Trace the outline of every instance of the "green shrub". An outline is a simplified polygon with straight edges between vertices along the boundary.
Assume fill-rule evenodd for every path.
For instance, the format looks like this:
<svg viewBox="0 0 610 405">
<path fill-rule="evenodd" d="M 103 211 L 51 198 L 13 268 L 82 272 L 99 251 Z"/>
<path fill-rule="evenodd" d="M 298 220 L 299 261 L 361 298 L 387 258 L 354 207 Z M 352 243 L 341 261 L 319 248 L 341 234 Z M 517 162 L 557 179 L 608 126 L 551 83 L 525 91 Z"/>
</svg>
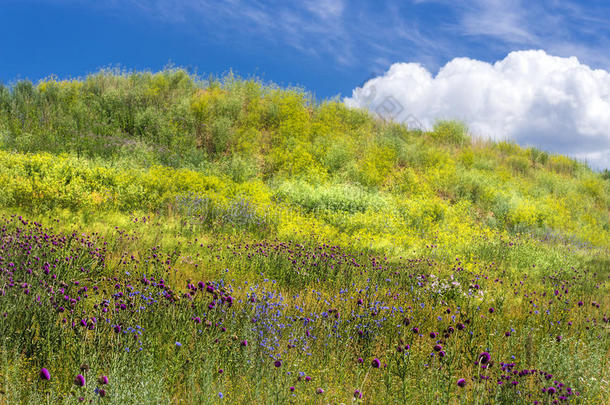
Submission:
<svg viewBox="0 0 610 405">
<path fill-rule="evenodd" d="M 283 182 L 277 189 L 275 196 L 279 200 L 288 202 L 298 206 L 309 212 L 324 211 L 345 212 L 349 213 L 364 212 L 368 210 L 378 210 L 386 204 L 383 198 L 374 193 L 371 193 L 355 185 L 349 184 L 331 184 L 323 186 L 313 186 L 304 182 Z"/>
<path fill-rule="evenodd" d="M 597 199 L 603 199 L 608 196 L 608 185 L 603 182 L 601 178 L 592 174 L 589 174 L 580 179 L 579 184 L 579 189 L 582 193 L 590 196 Z"/>
<path fill-rule="evenodd" d="M 225 153 L 229 151 L 233 138 L 232 122 L 230 118 L 225 117 L 221 117 L 214 120 L 211 124 L 211 134 L 213 146 L 213 151 L 216 153 Z"/>
<path fill-rule="evenodd" d="M 459 161 L 461 162 L 464 167 L 469 168 L 473 166 L 475 159 L 475 155 L 472 149 L 468 148 L 465 148 L 462 152 L 462 153 L 459 157 Z"/>
<path fill-rule="evenodd" d="M 513 155 L 517 155 L 521 154 L 522 148 L 513 141 L 500 141 L 494 145 L 495 148 L 501 152 L 503 156 Z"/>
<path fill-rule="evenodd" d="M 238 155 L 231 155 L 221 163 L 222 167 L 221 170 L 226 174 L 234 181 L 240 183 L 250 180 L 257 177 L 258 169 L 255 161 L 251 158 Z"/>
<path fill-rule="evenodd" d="M 436 141 L 443 144 L 449 144 L 462 146 L 470 143 L 470 139 L 466 125 L 464 123 L 457 121 L 439 121 L 434 124 L 433 130 L 429 135 Z"/>
<path fill-rule="evenodd" d="M 467 170 L 459 172 L 457 183 L 454 185 L 452 190 L 458 199 L 465 199 L 475 203 L 479 201 L 485 191 L 488 180 L 487 176 L 475 170 Z"/>
<path fill-rule="evenodd" d="M 528 173 L 530 166 L 530 161 L 526 157 L 522 156 L 513 155 L 508 157 L 507 160 L 508 165 L 516 172 L 524 175 Z"/>
<path fill-rule="evenodd" d="M 549 157 L 548 153 L 540 150 L 534 147 L 527 148 L 527 152 L 533 165 L 539 165 L 543 166 L 547 164 Z"/>
<path fill-rule="evenodd" d="M 549 160 L 549 165 L 552 170 L 558 173 L 562 174 L 573 175 L 577 167 L 577 163 L 575 160 L 571 159 L 566 156 L 562 155 L 552 155 Z"/>
<path fill-rule="evenodd" d="M 337 141 L 332 143 L 328 149 L 323 159 L 323 163 L 326 168 L 332 173 L 339 171 L 347 166 L 348 162 L 352 161 L 355 157 L 354 153 L 351 151 L 351 147 L 346 141 L 342 140 Z"/>
</svg>

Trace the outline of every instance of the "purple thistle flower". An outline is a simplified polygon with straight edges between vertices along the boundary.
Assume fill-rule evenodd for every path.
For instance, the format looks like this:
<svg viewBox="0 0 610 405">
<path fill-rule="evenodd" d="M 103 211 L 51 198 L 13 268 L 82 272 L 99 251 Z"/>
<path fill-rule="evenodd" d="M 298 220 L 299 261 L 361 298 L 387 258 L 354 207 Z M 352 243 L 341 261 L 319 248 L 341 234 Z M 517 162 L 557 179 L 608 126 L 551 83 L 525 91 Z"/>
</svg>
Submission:
<svg viewBox="0 0 610 405">
<path fill-rule="evenodd" d="M 494 312 L 495 310 L 492 306 L 491 308 L 490 306 L 489 311 L 490 314 Z"/>
<path fill-rule="evenodd" d="M 433 349 L 434 349 L 434 351 L 440 352 L 442 350 L 442 346 L 440 344 L 436 344 L 438 345 L 435 345 Z"/>
<path fill-rule="evenodd" d="M 550 395 L 554 395 L 556 392 L 556 391 L 555 387 L 552 386 L 550 387 L 545 391 Z"/>
<path fill-rule="evenodd" d="M 317 394 L 323 394 L 324 392 L 325 391 L 321 388 L 318 388 L 316 391 Z"/>
<path fill-rule="evenodd" d="M 241 343 L 242 346 L 246 347 L 248 344 L 248 342 L 245 338 Z"/>
<path fill-rule="evenodd" d="M 487 352 L 483 352 L 479 355 L 478 360 L 482 365 L 484 365 L 488 364 L 491 359 L 491 355 Z"/>
<path fill-rule="evenodd" d="M 78 374 L 75 378 L 74 381 L 75 385 L 82 387 L 85 386 L 85 379 L 83 375 L 82 374 Z"/>
<path fill-rule="evenodd" d="M 106 376 L 100 376 L 98 380 L 98 381 L 101 385 L 105 385 L 108 384 L 108 377 Z"/>
<path fill-rule="evenodd" d="M 373 360 L 371 364 L 373 368 L 379 368 L 380 366 L 380 360 L 376 358 L 374 359 Z"/>
<path fill-rule="evenodd" d="M 464 388 L 466 384 L 466 380 L 462 378 L 458 380 L 457 383 L 458 386 Z"/>
<path fill-rule="evenodd" d="M 45 368 L 42 368 L 40 371 L 39 375 L 42 380 L 46 380 L 46 381 L 50 380 L 50 375 L 49 371 Z"/>
<path fill-rule="evenodd" d="M 277 368 L 281 367 L 282 363 L 281 360 L 276 360 L 274 363 L 275 367 Z"/>
</svg>

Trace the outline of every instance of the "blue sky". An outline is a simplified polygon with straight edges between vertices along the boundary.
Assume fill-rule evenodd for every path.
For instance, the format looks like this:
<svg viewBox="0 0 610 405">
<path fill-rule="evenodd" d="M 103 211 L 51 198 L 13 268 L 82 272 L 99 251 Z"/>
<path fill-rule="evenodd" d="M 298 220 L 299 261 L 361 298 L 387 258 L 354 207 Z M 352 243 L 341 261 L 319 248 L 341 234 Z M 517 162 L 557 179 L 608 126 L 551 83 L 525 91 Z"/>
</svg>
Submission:
<svg viewBox="0 0 610 405">
<path fill-rule="evenodd" d="M 299 85 L 314 93 L 319 100 L 336 96 L 355 98 L 353 90 L 362 87 L 372 79 L 386 76 L 393 63 L 418 64 L 433 76 L 459 58 L 491 63 L 504 60 L 510 52 L 535 49 L 557 57 L 577 57 L 579 66 L 604 72 L 610 70 L 610 2 L 600 0 L 583 2 L 550 0 L 534 1 L 498 0 L 478 1 L 432 0 L 392 1 L 303 0 L 298 2 L 245 0 L 210 1 L 199 0 L 0 0 L 0 81 L 6 83 L 25 78 L 35 81 L 53 74 L 61 78 L 80 77 L 104 67 L 119 66 L 129 69 L 161 70 L 169 62 L 202 74 L 222 74 L 230 69 L 244 77 L 254 76 L 283 85 Z M 506 133 L 508 137 L 566 153 L 574 149 L 567 133 L 556 142 L 538 139 L 530 133 Z M 610 97 L 604 90 L 578 112 L 579 116 L 603 116 Z M 598 142 L 585 142 L 591 147 L 575 152 L 585 155 L 594 150 L 607 149 L 610 162 L 610 135 L 597 133 L 595 128 L 581 136 L 580 141 L 595 132 Z M 574 85 L 567 78 L 559 89 L 569 95 Z M 594 81 L 601 82 L 604 89 L 607 83 L 606 76 L 592 75 Z M 398 96 L 386 85 L 384 94 Z M 593 123 L 599 127 L 605 120 L 598 120 Z"/>
<path fill-rule="evenodd" d="M 221 74 L 231 69 L 244 76 L 254 75 L 286 85 L 301 85 L 314 92 L 319 98 L 351 94 L 352 89 L 370 77 L 381 74 L 394 62 L 417 62 L 433 71 L 455 57 L 468 57 L 491 62 L 505 57 L 510 50 L 541 49 L 558 56 L 576 56 L 591 67 L 610 69 L 610 19 L 610 3 L 603 1 L 576 2 L 562 1 L 520 2 L 510 1 L 343 1 L 333 0 L 289 2 L 284 1 L 128 0 L 0 0 L 0 81 L 10 82 L 18 78 L 28 78 L 35 81 L 51 74 L 66 77 L 82 76 L 101 67 L 121 65 L 129 69 L 160 69 L 169 62 L 205 73 Z"/>
</svg>

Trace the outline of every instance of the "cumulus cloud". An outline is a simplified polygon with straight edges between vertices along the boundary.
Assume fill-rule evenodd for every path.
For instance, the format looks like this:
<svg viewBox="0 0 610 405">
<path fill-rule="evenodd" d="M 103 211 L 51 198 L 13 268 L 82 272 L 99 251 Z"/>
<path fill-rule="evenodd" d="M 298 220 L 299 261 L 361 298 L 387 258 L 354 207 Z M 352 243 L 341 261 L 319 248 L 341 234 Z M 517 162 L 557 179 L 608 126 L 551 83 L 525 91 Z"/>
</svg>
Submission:
<svg viewBox="0 0 610 405">
<path fill-rule="evenodd" d="M 396 63 L 383 75 L 370 80 L 353 90 L 352 97 L 343 99 L 347 106 L 367 108 L 382 117 L 427 129 L 438 119 L 458 119 L 465 122 L 474 136 L 499 140 L 513 140 L 524 146 L 535 146 L 548 151 L 567 154 L 588 162 L 593 168 L 610 168 L 610 72 L 600 69 L 594 70 L 574 57 L 566 58 L 552 56 L 541 50 L 513 51 L 503 59 L 492 64 L 467 58 L 455 58 L 442 67 L 435 76 L 418 63 Z"/>
</svg>

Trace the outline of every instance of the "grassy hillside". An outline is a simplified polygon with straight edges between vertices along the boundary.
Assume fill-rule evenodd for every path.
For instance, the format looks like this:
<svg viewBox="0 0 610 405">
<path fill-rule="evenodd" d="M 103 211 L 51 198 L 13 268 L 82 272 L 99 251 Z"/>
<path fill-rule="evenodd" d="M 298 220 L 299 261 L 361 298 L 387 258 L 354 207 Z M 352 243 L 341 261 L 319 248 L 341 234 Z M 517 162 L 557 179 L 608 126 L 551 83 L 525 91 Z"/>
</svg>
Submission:
<svg viewBox="0 0 610 405">
<path fill-rule="evenodd" d="M 547 403 L 563 397 L 577 403 L 599 402 L 608 395 L 608 317 L 610 178 L 566 157 L 505 142 L 495 143 L 472 139 L 460 122 L 440 122 L 429 132 L 411 130 L 334 101 L 316 102 L 307 92 L 233 77 L 200 80 L 178 69 L 153 74 L 101 71 L 82 80 L 25 82 L 0 87 L 0 211 L 2 218 L 0 332 L 10 338 L 1 346 L 0 399 L 11 403 L 87 399 L 111 402 L 295 402 L 415 402 Z M 39 379 L 42 366 L 51 371 L 51 381 Z M 79 372 L 85 377 L 84 388 L 72 383 Z M 109 384 L 95 383 L 101 374 L 109 377 Z"/>
</svg>

